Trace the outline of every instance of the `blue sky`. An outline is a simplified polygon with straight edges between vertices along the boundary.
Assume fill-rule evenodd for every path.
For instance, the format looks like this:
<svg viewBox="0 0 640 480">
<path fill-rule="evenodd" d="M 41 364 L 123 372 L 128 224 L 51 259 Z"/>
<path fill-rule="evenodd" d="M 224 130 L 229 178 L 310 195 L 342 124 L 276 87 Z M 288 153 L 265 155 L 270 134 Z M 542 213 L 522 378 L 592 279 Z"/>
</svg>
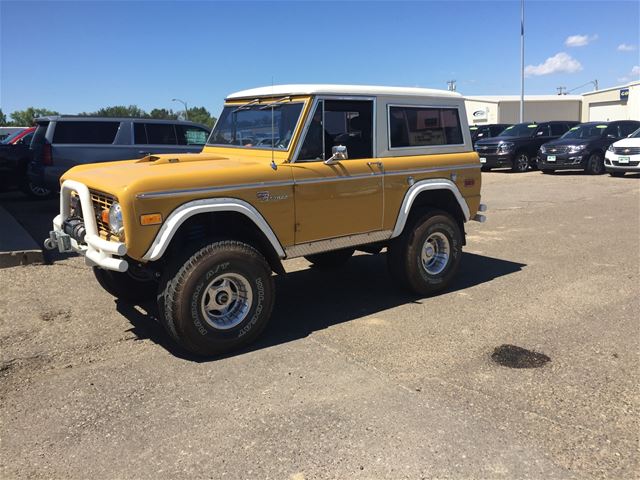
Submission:
<svg viewBox="0 0 640 480">
<path fill-rule="evenodd" d="M 94 110 L 103 106 L 135 104 L 150 111 L 153 107 L 180 109 L 171 99 L 178 96 L 193 106 L 205 106 L 216 116 L 226 94 L 237 90 L 274 83 L 344 83 L 419 86 L 446 89 L 446 80 L 457 79 L 458 91 L 466 95 L 519 94 L 519 1 L 321 2 L 227 2 L 207 1 L 123 2 L 119 1 L 49 2 L 0 0 L 0 106 L 6 114 L 32 105 L 69 113 Z M 638 78 L 639 53 L 640 1 L 540 1 L 526 0 L 526 65 L 531 65 L 525 85 L 526 94 L 554 94 L 557 86 L 574 87 L 597 78 L 602 89 Z"/>
</svg>

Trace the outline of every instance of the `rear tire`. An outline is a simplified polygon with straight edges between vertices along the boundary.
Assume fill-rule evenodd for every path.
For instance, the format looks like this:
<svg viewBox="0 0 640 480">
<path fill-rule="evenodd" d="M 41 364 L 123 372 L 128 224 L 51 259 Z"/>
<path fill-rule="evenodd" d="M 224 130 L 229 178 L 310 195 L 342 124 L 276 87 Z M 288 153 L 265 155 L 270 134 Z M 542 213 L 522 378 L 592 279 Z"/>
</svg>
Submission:
<svg viewBox="0 0 640 480">
<path fill-rule="evenodd" d="M 405 227 L 403 234 L 394 241 L 389 248 L 388 263 L 391 275 L 402 286 L 419 295 L 429 295 L 445 289 L 454 277 L 458 269 L 462 255 L 462 235 L 459 225 L 448 213 L 438 210 L 430 210 Z"/>
<path fill-rule="evenodd" d="M 93 272 L 97 280 L 101 287 L 113 296 L 120 299 L 131 301 L 145 301 L 152 300 L 157 292 L 158 284 L 151 273 L 145 274 L 142 270 L 130 269 L 125 272 L 118 272 L 107 270 L 97 267 L 93 267 Z"/>
<path fill-rule="evenodd" d="M 586 170 L 589 174 L 594 175 L 599 175 L 605 173 L 604 162 L 602 156 L 598 152 L 593 152 L 589 157 L 587 163 Z"/>
<path fill-rule="evenodd" d="M 625 172 L 616 171 L 613 171 L 609 172 L 610 176 L 617 177 L 623 177 L 625 174 Z"/>
<path fill-rule="evenodd" d="M 42 200 L 50 198 L 53 196 L 53 192 L 49 189 L 42 187 L 38 186 L 31 181 L 25 176 L 20 183 L 19 187 L 22 192 L 27 196 L 32 199 L 37 200 Z"/>
<path fill-rule="evenodd" d="M 219 355 L 246 345 L 256 339 L 265 328 L 271 315 L 275 299 L 275 289 L 271 269 L 265 258 L 253 247 L 242 242 L 229 240 L 214 242 L 196 251 L 186 260 L 165 273 L 158 296 L 158 304 L 161 322 L 169 334 L 181 347 L 194 354 L 205 356 Z"/>
<path fill-rule="evenodd" d="M 303 257 L 317 268 L 333 268 L 341 266 L 349 260 L 356 249 L 350 248 L 310 255 Z"/>
</svg>

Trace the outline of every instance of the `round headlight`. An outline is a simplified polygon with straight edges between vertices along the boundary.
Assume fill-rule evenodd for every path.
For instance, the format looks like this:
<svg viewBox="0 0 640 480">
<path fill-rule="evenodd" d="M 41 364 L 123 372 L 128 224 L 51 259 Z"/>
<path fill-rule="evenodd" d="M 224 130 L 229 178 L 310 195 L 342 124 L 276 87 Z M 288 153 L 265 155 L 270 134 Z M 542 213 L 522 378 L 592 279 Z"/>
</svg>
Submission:
<svg viewBox="0 0 640 480">
<path fill-rule="evenodd" d="M 109 225 L 112 233 L 119 236 L 123 233 L 124 228 L 123 227 L 122 211 L 121 207 L 118 202 L 114 202 L 109 211 Z"/>
</svg>

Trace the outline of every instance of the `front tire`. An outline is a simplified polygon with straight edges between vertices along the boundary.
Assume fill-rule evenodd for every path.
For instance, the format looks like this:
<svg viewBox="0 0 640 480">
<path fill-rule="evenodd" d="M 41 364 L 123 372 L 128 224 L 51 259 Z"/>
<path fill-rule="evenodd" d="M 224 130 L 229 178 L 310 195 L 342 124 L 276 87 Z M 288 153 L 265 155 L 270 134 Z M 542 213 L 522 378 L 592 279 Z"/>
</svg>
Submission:
<svg viewBox="0 0 640 480">
<path fill-rule="evenodd" d="M 53 196 L 53 192 L 49 189 L 36 185 L 25 176 L 22 179 L 19 186 L 21 191 L 27 196 L 32 199 L 37 200 L 42 200 L 50 198 Z"/>
<path fill-rule="evenodd" d="M 275 289 L 271 269 L 263 256 L 250 245 L 237 241 L 218 241 L 199 249 L 183 263 L 166 273 L 158 299 L 161 322 L 169 334 L 181 347 L 194 354 L 205 356 L 219 355 L 248 344 L 257 338 L 266 326 L 271 315 L 275 299 Z"/>
<path fill-rule="evenodd" d="M 462 235 L 459 225 L 448 213 L 438 210 L 431 210 L 406 227 L 404 233 L 389 247 L 388 262 L 390 271 L 393 277 L 404 287 L 419 295 L 429 295 L 445 289 L 449 284 L 457 272 L 462 255 Z"/>
<path fill-rule="evenodd" d="M 599 175 L 605 172 L 604 162 L 602 156 L 597 152 L 593 152 L 589 157 L 587 163 L 586 170 L 589 174 L 594 175 Z"/>
<path fill-rule="evenodd" d="M 125 272 L 119 272 L 107 270 L 97 267 L 93 267 L 93 272 L 96 279 L 102 288 L 113 296 L 120 299 L 131 301 L 145 301 L 152 300 L 157 292 L 158 284 L 151 273 L 131 267 Z"/>
<path fill-rule="evenodd" d="M 625 172 L 616 171 L 613 171 L 609 172 L 609 174 L 614 177 L 623 177 L 625 174 Z"/>
<path fill-rule="evenodd" d="M 524 152 L 518 152 L 513 160 L 512 165 L 512 171 L 518 173 L 523 173 L 529 170 L 529 156 Z"/>
</svg>

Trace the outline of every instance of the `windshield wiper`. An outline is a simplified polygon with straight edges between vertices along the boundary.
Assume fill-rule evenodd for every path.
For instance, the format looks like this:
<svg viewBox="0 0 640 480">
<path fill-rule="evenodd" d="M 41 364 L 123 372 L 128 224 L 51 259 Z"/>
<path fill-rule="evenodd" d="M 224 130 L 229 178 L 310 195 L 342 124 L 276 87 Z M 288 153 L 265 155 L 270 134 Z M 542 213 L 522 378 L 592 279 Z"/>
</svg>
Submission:
<svg viewBox="0 0 640 480">
<path fill-rule="evenodd" d="M 261 99 L 257 98 L 255 99 L 250 101 L 238 107 L 231 112 L 232 113 L 236 113 L 240 111 L 245 110 L 250 106 L 261 101 L 259 100 Z"/>
<path fill-rule="evenodd" d="M 287 96 L 276 100 L 259 108 L 259 110 L 265 110 L 270 108 L 274 108 L 277 106 L 281 106 L 281 102 L 283 102 L 291 99 L 291 96 Z"/>
</svg>

